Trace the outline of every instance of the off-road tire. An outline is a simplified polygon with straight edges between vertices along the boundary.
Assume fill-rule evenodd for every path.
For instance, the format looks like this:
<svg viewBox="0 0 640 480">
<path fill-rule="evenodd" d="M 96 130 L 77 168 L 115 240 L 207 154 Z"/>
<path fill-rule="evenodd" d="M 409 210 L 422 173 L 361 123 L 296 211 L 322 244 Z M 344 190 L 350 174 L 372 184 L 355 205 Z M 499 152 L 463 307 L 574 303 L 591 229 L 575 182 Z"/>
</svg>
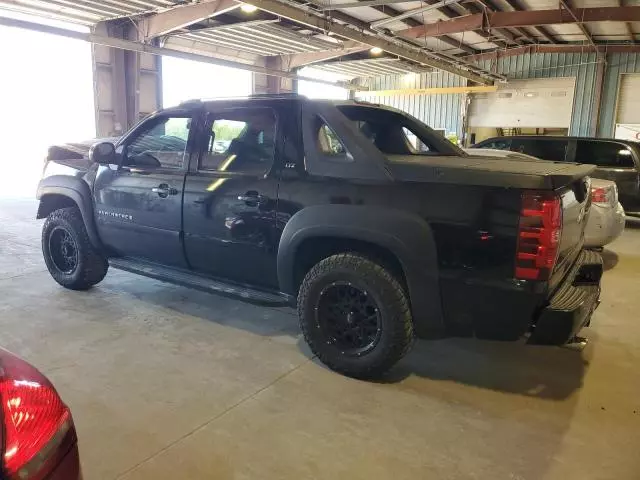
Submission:
<svg viewBox="0 0 640 480">
<path fill-rule="evenodd" d="M 355 253 L 341 253 L 323 259 L 308 271 L 303 280 L 299 291 L 297 306 L 301 330 L 308 345 L 319 360 L 331 369 L 347 376 L 363 379 L 374 379 L 380 377 L 402 358 L 409 350 L 413 342 L 413 324 L 409 301 L 400 281 L 387 269 L 374 261 Z M 316 311 L 320 296 L 324 289 L 336 282 L 353 282 L 374 296 L 380 312 L 381 326 L 378 341 L 372 349 L 361 355 L 350 356 L 345 354 L 328 340 L 317 320 Z"/>
<path fill-rule="evenodd" d="M 98 283 L 105 277 L 108 269 L 108 261 L 91 245 L 81 214 L 77 207 L 69 207 L 53 211 L 47 218 L 42 229 L 42 249 L 45 262 L 50 273 L 56 282 L 66 288 L 74 290 L 85 290 Z M 69 233 L 77 250 L 77 263 L 72 272 L 66 273 L 59 269 L 52 258 L 49 239 L 53 231 L 60 228 Z"/>
</svg>

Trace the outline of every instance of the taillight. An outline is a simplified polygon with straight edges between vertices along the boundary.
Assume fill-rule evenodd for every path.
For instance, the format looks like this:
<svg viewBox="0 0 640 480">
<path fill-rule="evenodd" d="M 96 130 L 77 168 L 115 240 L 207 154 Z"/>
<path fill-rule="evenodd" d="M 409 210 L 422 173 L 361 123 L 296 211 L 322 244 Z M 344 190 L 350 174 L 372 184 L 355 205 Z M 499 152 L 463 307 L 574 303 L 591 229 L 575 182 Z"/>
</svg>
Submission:
<svg viewBox="0 0 640 480">
<path fill-rule="evenodd" d="M 3 470 L 7 479 L 33 480 L 43 478 L 55 464 L 54 460 L 67 452 L 70 445 L 65 446 L 69 441 L 69 432 L 72 428 L 71 414 L 53 387 L 37 370 L 16 357 L 2 354 L 2 377 L 0 381 L 0 398 L 4 423 Z"/>
<path fill-rule="evenodd" d="M 603 187 L 593 186 L 591 188 L 591 195 L 592 203 L 614 205 L 617 203 L 617 189 L 615 183 L 610 186 Z"/>
<path fill-rule="evenodd" d="M 562 227 L 562 210 L 561 199 L 556 195 L 550 192 L 525 191 L 522 196 L 522 203 L 519 224 L 515 267 L 515 275 L 516 279 L 539 280 L 548 280 L 556 262 Z"/>
<path fill-rule="evenodd" d="M 595 203 L 608 203 L 607 192 L 605 188 L 603 187 L 592 187 L 591 190 L 592 202 Z"/>
</svg>

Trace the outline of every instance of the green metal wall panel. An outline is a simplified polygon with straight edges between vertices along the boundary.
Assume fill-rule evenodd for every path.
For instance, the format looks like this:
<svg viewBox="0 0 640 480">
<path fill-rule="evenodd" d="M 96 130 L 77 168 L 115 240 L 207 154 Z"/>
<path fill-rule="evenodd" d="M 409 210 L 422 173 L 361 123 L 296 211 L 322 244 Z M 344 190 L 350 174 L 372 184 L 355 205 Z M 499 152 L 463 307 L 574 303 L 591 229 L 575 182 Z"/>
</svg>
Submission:
<svg viewBox="0 0 640 480">
<path fill-rule="evenodd" d="M 390 106 L 406 112 L 434 128 L 445 128 L 448 133 L 454 133 L 461 137 L 462 131 L 461 106 L 462 94 L 431 95 L 425 94 L 407 94 L 376 96 L 361 92 L 356 95 L 359 99 Z M 370 80 L 369 88 L 374 91 L 421 88 L 459 87 L 466 85 L 466 80 L 461 77 L 442 71 L 429 73 L 388 76 L 374 78 Z"/>
<path fill-rule="evenodd" d="M 573 112 L 569 131 L 569 135 L 590 136 L 595 129 L 595 118 L 598 58 L 595 53 L 539 53 L 514 56 L 499 57 L 497 63 L 493 60 L 484 60 L 478 64 L 484 68 L 504 75 L 510 79 L 575 77 L 576 83 Z M 446 128 L 448 132 L 454 132 L 461 136 L 462 128 L 461 105 L 464 94 L 428 95 L 406 94 L 385 96 L 381 97 L 368 95 L 363 92 L 358 94 L 358 98 L 395 107 L 407 112 L 435 128 Z M 612 136 L 614 129 L 616 100 L 620 73 L 640 73 L 640 54 L 636 53 L 608 54 L 599 116 L 598 136 Z M 448 87 L 465 86 L 465 79 L 443 71 L 418 75 L 414 74 L 382 77 L 371 79 L 370 90 L 391 90 L 411 88 Z"/>
<path fill-rule="evenodd" d="M 598 136 L 607 137 L 613 136 L 615 128 L 616 104 L 620 78 L 621 74 L 628 73 L 640 73 L 640 54 L 636 53 L 623 53 L 621 54 L 612 54 L 608 55 L 607 69 L 605 74 L 603 95 L 599 115 Z"/>
</svg>

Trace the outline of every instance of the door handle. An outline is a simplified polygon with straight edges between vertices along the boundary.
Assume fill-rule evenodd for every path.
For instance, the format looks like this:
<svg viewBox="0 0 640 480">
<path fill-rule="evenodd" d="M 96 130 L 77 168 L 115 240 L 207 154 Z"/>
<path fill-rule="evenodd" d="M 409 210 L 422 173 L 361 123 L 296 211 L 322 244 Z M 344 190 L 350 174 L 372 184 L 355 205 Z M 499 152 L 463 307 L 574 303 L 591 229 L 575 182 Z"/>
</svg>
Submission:
<svg viewBox="0 0 640 480">
<path fill-rule="evenodd" d="M 158 187 L 154 187 L 150 190 L 154 193 L 158 194 L 161 198 L 165 198 L 170 195 L 176 195 L 178 192 L 178 190 L 168 185 L 163 183 L 162 185 L 161 183 Z"/>
<path fill-rule="evenodd" d="M 265 204 L 268 202 L 269 198 L 265 196 L 261 195 L 255 191 L 249 191 L 244 194 L 238 195 L 237 200 L 244 202 L 249 206 L 260 206 Z"/>
</svg>

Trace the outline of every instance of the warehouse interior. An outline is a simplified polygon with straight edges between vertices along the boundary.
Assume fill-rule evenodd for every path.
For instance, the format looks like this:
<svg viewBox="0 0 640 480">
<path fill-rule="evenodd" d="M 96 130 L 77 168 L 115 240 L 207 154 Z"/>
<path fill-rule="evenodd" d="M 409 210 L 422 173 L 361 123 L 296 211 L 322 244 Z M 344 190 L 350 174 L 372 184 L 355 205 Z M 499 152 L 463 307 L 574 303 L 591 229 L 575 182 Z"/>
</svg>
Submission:
<svg viewBox="0 0 640 480">
<path fill-rule="evenodd" d="M 555 479 L 636 479 L 640 470 L 640 363 L 637 286 L 640 279 L 640 220 L 628 214 L 624 233 L 601 251 L 604 262 L 601 302 L 586 333 L 588 346 L 578 349 L 456 338 L 416 342 L 411 352 L 382 380 L 370 383 L 337 375 L 316 359 L 300 334 L 295 309 L 258 306 L 111 269 L 103 282 L 85 293 L 61 289 L 50 277 L 42 257 L 36 192 L 48 146 L 95 138 L 118 138 L 155 111 L 194 98 L 303 95 L 309 98 L 371 102 L 406 112 L 465 149 L 489 138 L 522 135 L 601 138 L 640 142 L 640 1 L 634 0 L 147 0 L 0 0 L 0 130 L 6 143 L 0 187 L 0 346 L 31 362 L 51 380 L 74 416 L 84 479 L 244 479 L 417 478 L 550 480 Z"/>
</svg>

